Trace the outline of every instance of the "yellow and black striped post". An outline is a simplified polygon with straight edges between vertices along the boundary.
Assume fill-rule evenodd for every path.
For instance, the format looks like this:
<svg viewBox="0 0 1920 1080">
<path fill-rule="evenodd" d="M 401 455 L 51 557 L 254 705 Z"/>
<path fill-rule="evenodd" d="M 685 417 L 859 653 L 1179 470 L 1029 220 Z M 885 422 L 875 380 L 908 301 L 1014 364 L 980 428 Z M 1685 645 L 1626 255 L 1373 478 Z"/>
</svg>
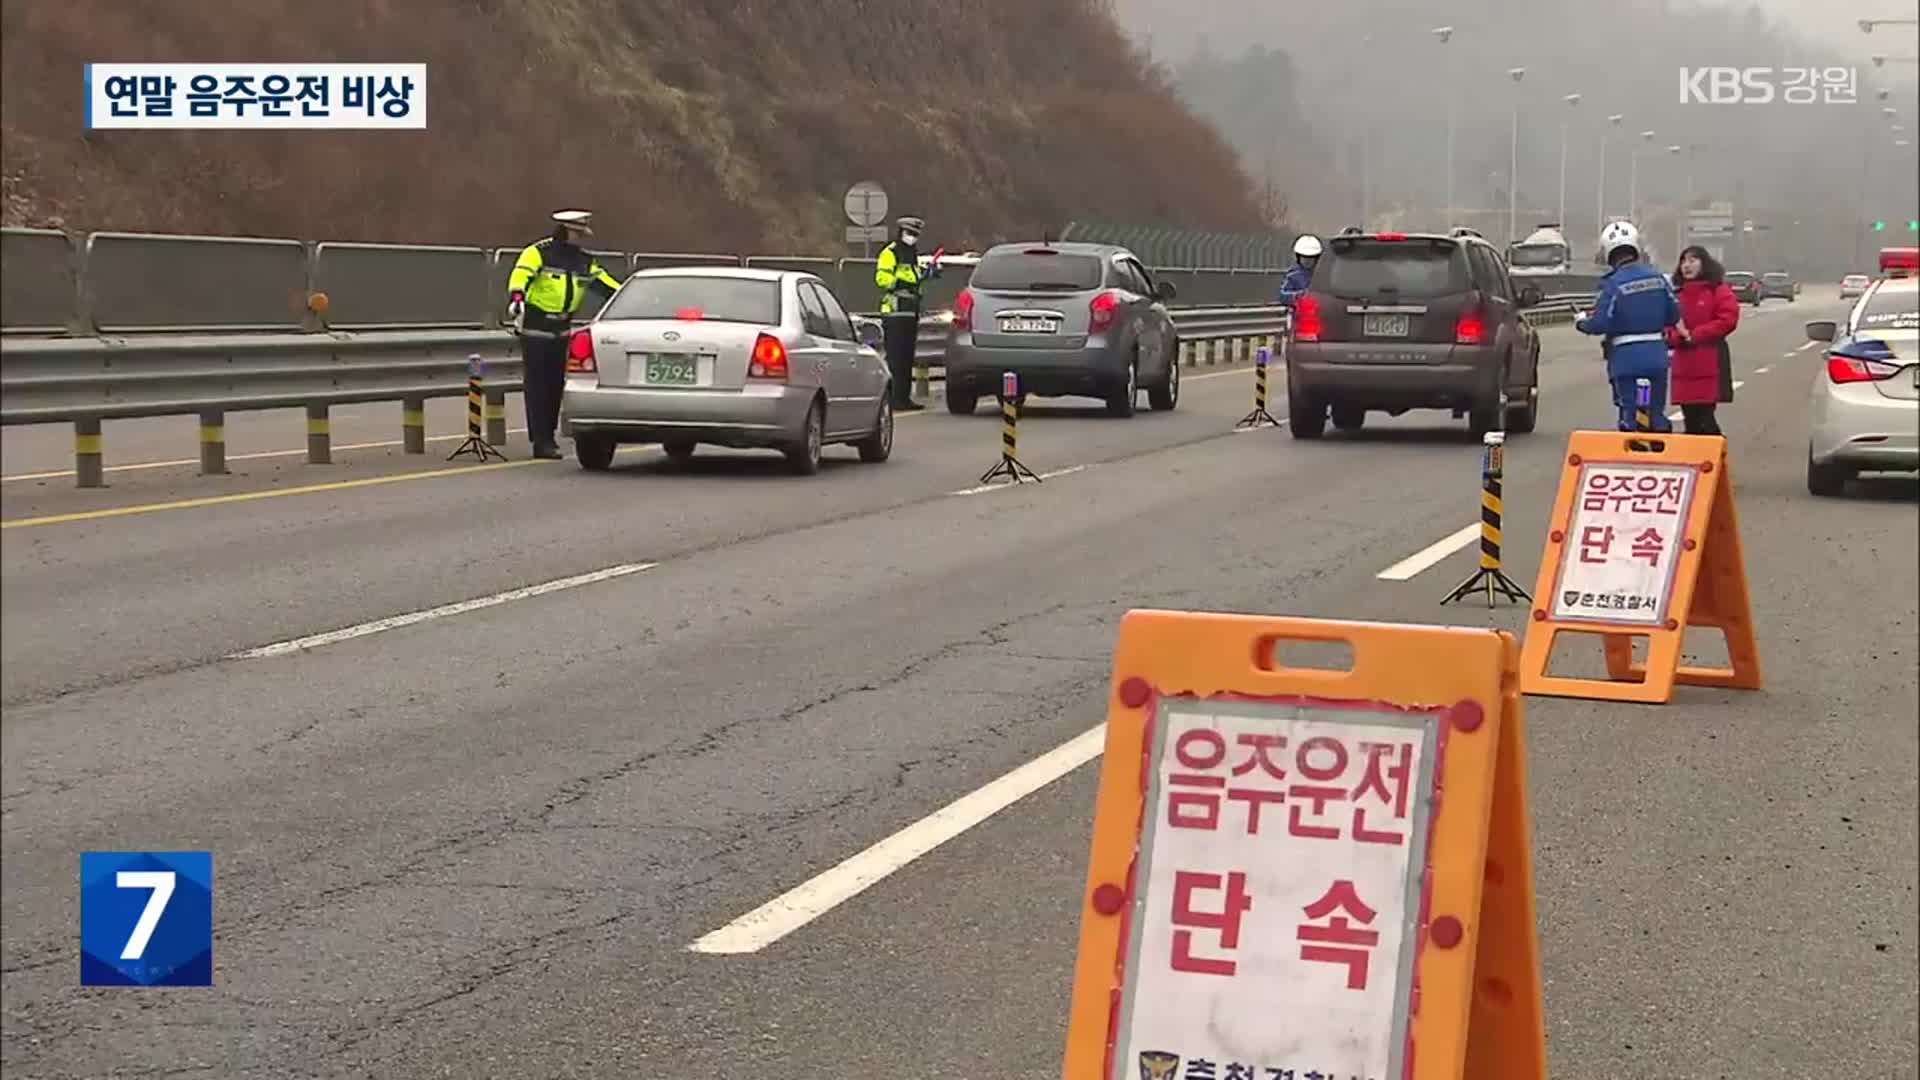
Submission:
<svg viewBox="0 0 1920 1080">
<path fill-rule="evenodd" d="M 227 474 L 223 411 L 207 410 L 200 414 L 199 440 L 201 453 L 201 475 L 222 475 Z"/>
<path fill-rule="evenodd" d="M 1636 378 L 1635 383 L 1635 401 L 1634 424 L 1635 431 L 1641 433 L 1650 433 L 1653 429 L 1651 403 L 1651 380 L 1646 378 Z M 1633 440 L 1628 443 L 1630 449 L 1644 451 L 1652 448 L 1645 441 Z"/>
<path fill-rule="evenodd" d="M 1479 555 L 1478 570 L 1441 601 L 1442 605 L 1460 600 L 1476 592 L 1484 593 L 1489 608 L 1493 608 L 1500 597 L 1516 603 L 1529 601 L 1531 596 L 1504 574 L 1501 562 L 1501 536 L 1503 512 L 1504 431 L 1487 432 L 1483 439 Z"/>
<path fill-rule="evenodd" d="M 309 404 L 307 408 L 307 454 L 309 464 L 331 464 L 331 444 L 329 406 L 325 404 Z"/>
<path fill-rule="evenodd" d="M 425 402 L 423 398 L 408 398 L 403 400 L 403 452 L 410 454 L 424 454 L 426 445 L 425 432 Z"/>
<path fill-rule="evenodd" d="M 497 457 L 504 461 L 505 456 L 485 439 L 482 428 L 485 393 L 483 360 L 476 352 L 468 357 L 467 416 L 467 437 L 448 457 L 449 461 L 464 455 L 470 455 L 482 461 Z"/>
<path fill-rule="evenodd" d="M 1003 480 L 1018 484 L 1026 481 L 1041 482 L 1041 477 L 1023 463 L 1018 456 L 1018 423 L 1022 397 L 1017 373 L 1004 372 L 1000 396 L 1002 418 L 1001 441 L 1001 453 L 999 461 L 981 476 L 980 483 L 984 485 Z"/>
<path fill-rule="evenodd" d="M 501 446 L 507 442 L 506 392 L 498 387 L 487 387 L 485 391 L 485 406 L 486 440 L 490 445 Z"/>
<path fill-rule="evenodd" d="M 102 421 L 97 418 L 75 420 L 74 454 L 77 486 L 81 488 L 100 488 L 105 486 L 104 481 Z"/>
<path fill-rule="evenodd" d="M 1255 351 L 1254 409 L 1234 425 L 1238 429 L 1250 429 L 1268 426 L 1278 426 L 1278 422 L 1268 411 L 1268 369 L 1271 351 L 1264 343 Z"/>
</svg>

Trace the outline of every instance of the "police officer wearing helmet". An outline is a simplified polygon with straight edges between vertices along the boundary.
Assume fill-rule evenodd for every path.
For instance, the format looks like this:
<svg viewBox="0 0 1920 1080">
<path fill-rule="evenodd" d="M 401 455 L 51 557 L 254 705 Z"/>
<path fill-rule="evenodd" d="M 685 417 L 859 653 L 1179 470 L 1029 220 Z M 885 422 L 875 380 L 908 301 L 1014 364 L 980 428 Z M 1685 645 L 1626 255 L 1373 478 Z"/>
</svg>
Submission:
<svg viewBox="0 0 1920 1080">
<path fill-rule="evenodd" d="M 1644 377 L 1652 384 L 1649 411 L 1653 431 L 1672 431 L 1666 412 L 1669 356 L 1665 331 L 1681 322 L 1681 312 L 1670 282 L 1665 275 L 1642 260 L 1642 244 L 1637 230 L 1630 222 L 1618 221 L 1604 227 L 1600 243 L 1610 268 L 1601 280 L 1593 309 L 1577 320 L 1574 327 L 1582 333 L 1601 337 L 1621 431 L 1635 430 L 1636 380 Z"/>
<path fill-rule="evenodd" d="M 920 217 L 904 216 L 897 219 L 894 239 L 880 252 L 876 261 L 874 280 L 881 293 L 880 303 L 886 360 L 891 373 L 892 406 L 896 411 L 913 412 L 925 407 L 912 399 L 912 378 L 922 306 L 923 279 L 919 263 L 918 244 L 926 223 Z M 937 265 L 928 276 L 938 276 Z"/>
<path fill-rule="evenodd" d="M 524 398 L 529 436 L 534 457 L 560 459 L 556 437 L 565 373 L 566 338 L 573 319 L 589 289 L 609 298 L 620 285 L 584 248 L 583 243 L 592 232 L 590 211 L 564 210 L 553 214 L 553 232 L 522 250 L 508 278 L 508 316 L 520 330 L 524 369 Z"/>
<path fill-rule="evenodd" d="M 1292 248 L 1297 262 L 1286 271 L 1278 290 L 1277 302 L 1281 305 L 1291 308 L 1299 298 L 1307 292 L 1310 287 L 1314 268 L 1323 251 L 1323 245 L 1315 235 L 1307 234 L 1299 237 Z"/>
</svg>

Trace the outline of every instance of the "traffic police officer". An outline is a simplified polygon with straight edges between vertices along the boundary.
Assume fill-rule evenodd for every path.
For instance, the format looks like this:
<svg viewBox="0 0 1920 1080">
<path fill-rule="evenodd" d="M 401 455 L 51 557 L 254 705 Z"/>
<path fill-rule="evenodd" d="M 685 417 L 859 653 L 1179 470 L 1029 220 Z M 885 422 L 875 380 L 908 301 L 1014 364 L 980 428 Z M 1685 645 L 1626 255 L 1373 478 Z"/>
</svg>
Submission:
<svg viewBox="0 0 1920 1080">
<path fill-rule="evenodd" d="M 1575 322 L 1577 331 L 1602 338 L 1620 431 L 1635 430 L 1636 379 L 1649 379 L 1652 391 L 1648 410 L 1653 431 L 1672 431 L 1666 412 L 1669 356 L 1664 330 L 1680 323 L 1681 312 L 1668 277 L 1642 260 L 1638 230 L 1629 222 L 1618 221 L 1605 226 L 1600 240 L 1610 268 L 1601 280 L 1593 309 Z"/>
<path fill-rule="evenodd" d="M 564 210 L 553 214 L 554 232 L 522 250 L 508 278 L 509 317 L 520 332 L 524 365 L 524 398 L 529 436 L 534 457 L 560 459 L 556 437 L 565 373 L 566 340 L 573 317 L 590 289 L 609 297 L 620 285 L 581 245 L 592 232 L 590 211 Z"/>
<path fill-rule="evenodd" d="M 1316 236 L 1305 234 L 1298 238 L 1292 248 L 1297 262 L 1286 271 L 1278 290 L 1277 302 L 1281 305 L 1291 308 L 1298 299 L 1307 292 L 1310 287 L 1314 268 L 1323 251 L 1323 245 Z"/>
<path fill-rule="evenodd" d="M 912 375 L 917 345 L 923 280 L 918 259 L 918 243 L 925 224 L 920 217 L 904 216 L 896 220 L 895 239 L 882 249 L 876 261 L 874 280 L 881 293 L 880 305 L 886 358 L 891 373 L 893 409 L 906 412 L 919 411 L 925 407 L 912 399 Z M 936 266 L 931 275 L 938 276 Z"/>
</svg>

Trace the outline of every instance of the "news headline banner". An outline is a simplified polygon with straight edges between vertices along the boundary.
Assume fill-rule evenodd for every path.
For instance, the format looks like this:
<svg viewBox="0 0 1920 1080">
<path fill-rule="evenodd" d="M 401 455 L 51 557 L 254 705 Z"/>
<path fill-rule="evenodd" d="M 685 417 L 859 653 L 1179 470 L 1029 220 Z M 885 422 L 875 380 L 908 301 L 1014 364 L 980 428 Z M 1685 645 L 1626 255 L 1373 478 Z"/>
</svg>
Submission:
<svg viewBox="0 0 1920 1080">
<path fill-rule="evenodd" d="M 421 130 L 427 127 L 427 70 L 425 64 L 338 63 L 310 64 L 89 63 L 84 72 L 86 129 L 93 130 L 130 129 L 368 129 Z"/>
</svg>

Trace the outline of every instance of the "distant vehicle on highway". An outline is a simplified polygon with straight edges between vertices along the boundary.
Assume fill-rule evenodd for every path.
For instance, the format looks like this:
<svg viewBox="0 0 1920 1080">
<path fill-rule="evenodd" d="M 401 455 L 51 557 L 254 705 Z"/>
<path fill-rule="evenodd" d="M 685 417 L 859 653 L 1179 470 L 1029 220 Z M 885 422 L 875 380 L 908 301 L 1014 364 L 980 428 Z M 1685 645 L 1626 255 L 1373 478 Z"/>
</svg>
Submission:
<svg viewBox="0 0 1920 1080">
<path fill-rule="evenodd" d="M 781 450 L 795 473 L 814 474 L 826 444 L 853 444 L 864 462 L 886 461 L 895 435 L 887 367 L 871 343 L 878 328 L 858 324 L 830 288 L 814 274 L 727 266 L 644 269 L 631 275 L 595 317 L 570 337 L 562 420 L 583 469 L 606 470 L 621 443 L 659 443 L 672 461 L 687 462 L 698 444 Z"/>
<path fill-rule="evenodd" d="M 1514 278 L 1569 275 L 1573 270 L 1572 248 L 1560 230 L 1557 222 L 1542 225 L 1518 243 L 1511 245 L 1506 252 L 1510 275 Z"/>
<path fill-rule="evenodd" d="M 1739 302 L 1749 303 L 1758 307 L 1762 298 L 1762 285 L 1757 275 L 1744 271 L 1733 271 L 1725 274 L 1725 281 Z"/>
<path fill-rule="evenodd" d="M 1797 296 L 1796 284 L 1789 273 L 1776 271 L 1763 274 L 1761 280 L 1760 299 L 1782 298 L 1792 302 Z"/>
<path fill-rule="evenodd" d="M 1287 363 L 1290 427 L 1296 439 L 1320 438 L 1329 417 L 1342 431 L 1359 429 L 1369 409 L 1398 415 L 1415 408 L 1443 408 L 1467 417 L 1476 433 L 1501 428 L 1521 434 L 1534 430 L 1539 406 L 1539 336 L 1520 314 L 1538 295 L 1521 296 L 1496 248 L 1476 236 L 1380 233 L 1333 237 L 1315 271 L 1311 288 L 1297 303 Z"/>
<path fill-rule="evenodd" d="M 1001 244 L 987 250 L 955 301 L 944 357 L 947 406 L 956 415 L 972 415 L 980 397 L 998 394 L 1004 372 L 1018 374 L 1022 393 L 1041 397 L 1086 396 L 1103 399 L 1111 416 L 1133 416 L 1139 391 L 1144 388 L 1154 410 L 1174 410 L 1179 400 L 1179 340 L 1167 304 L 1177 293 L 1171 282 L 1156 280 L 1140 260 L 1125 248 L 1098 243 Z"/>
<path fill-rule="evenodd" d="M 1863 295 L 1872 280 L 1869 275 L 1857 273 L 1847 275 L 1840 281 L 1840 298 L 1845 299 L 1854 299 Z"/>
<path fill-rule="evenodd" d="M 1808 339 L 1828 343 L 1825 372 L 1812 387 L 1807 487 L 1814 496 L 1840 495 L 1846 482 L 1862 471 L 1920 471 L 1920 281 L 1910 278 L 1875 281 L 1850 313 L 1843 328 L 1830 319 L 1807 323 Z"/>
</svg>

